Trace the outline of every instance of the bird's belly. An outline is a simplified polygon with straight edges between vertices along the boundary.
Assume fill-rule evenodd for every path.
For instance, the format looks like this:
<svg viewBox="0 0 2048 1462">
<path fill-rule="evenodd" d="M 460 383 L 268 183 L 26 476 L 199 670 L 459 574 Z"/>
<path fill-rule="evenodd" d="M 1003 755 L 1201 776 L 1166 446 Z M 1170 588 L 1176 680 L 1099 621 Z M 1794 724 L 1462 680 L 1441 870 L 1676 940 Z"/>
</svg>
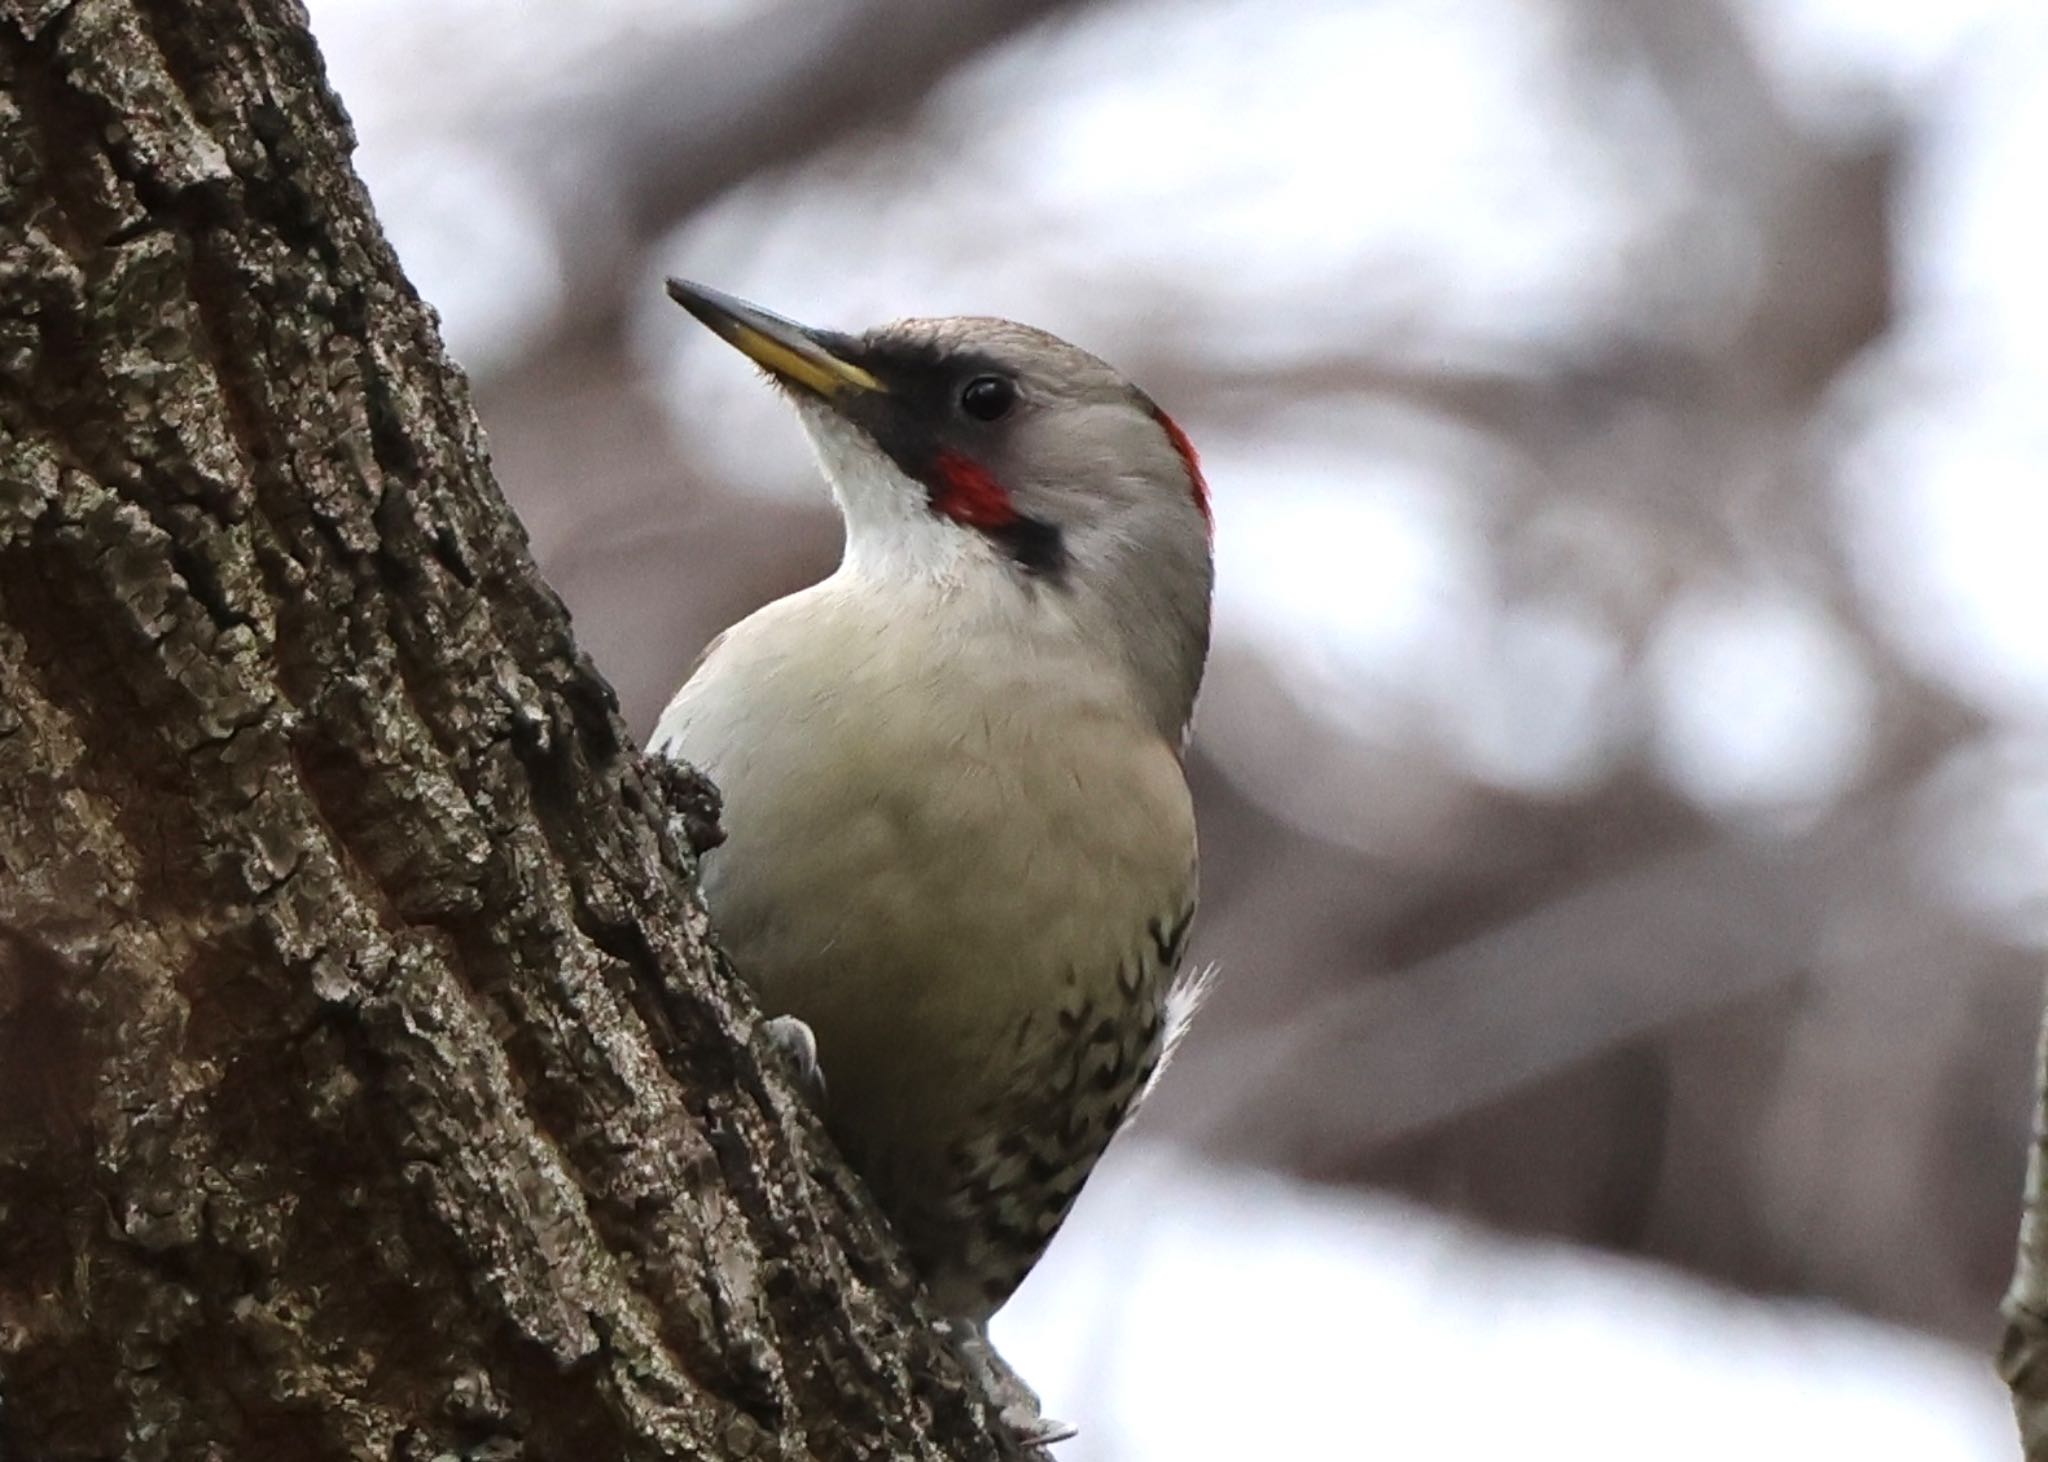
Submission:
<svg viewBox="0 0 2048 1462">
<path fill-rule="evenodd" d="M 706 858 L 703 883 L 717 929 L 768 1014 L 796 1014 L 814 1028 L 826 1085 L 828 1123 L 889 1213 L 943 1305 L 954 1314 L 991 1311 L 1037 1256 L 1158 1059 L 1164 997 L 1192 905 L 1194 845 L 1186 792 L 1170 750 L 1110 739 L 1082 725 L 1059 761 L 1032 775 L 1030 759 L 972 737 L 936 738 L 914 748 L 859 739 L 763 737 L 725 783 L 728 842 Z"/>
</svg>

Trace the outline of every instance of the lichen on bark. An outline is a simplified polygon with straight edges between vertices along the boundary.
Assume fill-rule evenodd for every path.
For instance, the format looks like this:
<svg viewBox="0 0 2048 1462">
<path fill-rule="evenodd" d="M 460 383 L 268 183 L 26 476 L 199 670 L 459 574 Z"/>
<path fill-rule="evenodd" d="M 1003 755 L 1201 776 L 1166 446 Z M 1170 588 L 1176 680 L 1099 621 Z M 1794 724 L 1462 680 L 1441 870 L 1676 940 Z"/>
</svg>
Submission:
<svg viewBox="0 0 2048 1462">
<path fill-rule="evenodd" d="M 641 761 L 494 485 L 466 390 L 377 229 L 301 11 L 287 0 L 0 3 L 0 1454 L 28 1457 L 992 1457 L 1010 1455 L 854 1180 L 751 1046 L 754 1017 L 719 966 L 692 883 L 706 793 Z"/>
</svg>

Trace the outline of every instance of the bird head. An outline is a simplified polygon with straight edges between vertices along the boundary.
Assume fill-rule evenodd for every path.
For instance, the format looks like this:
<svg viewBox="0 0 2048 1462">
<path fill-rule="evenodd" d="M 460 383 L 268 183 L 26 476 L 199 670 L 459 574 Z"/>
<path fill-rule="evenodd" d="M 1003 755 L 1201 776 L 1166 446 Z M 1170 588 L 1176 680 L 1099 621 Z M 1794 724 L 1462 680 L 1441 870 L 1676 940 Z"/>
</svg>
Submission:
<svg viewBox="0 0 2048 1462">
<path fill-rule="evenodd" d="M 671 278 L 670 297 L 765 370 L 795 403 L 847 525 L 845 572 L 883 582 L 912 576 L 985 591 L 981 600 L 1085 637 L 1123 662 L 1147 711 L 1174 737 L 1186 729 L 1207 649 L 1212 571 L 1208 490 L 1186 434 L 1145 393 L 1094 356 L 1041 330 L 1000 319 L 969 317 L 904 320 L 856 335 L 807 327 L 715 290 Z"/>
</svg>

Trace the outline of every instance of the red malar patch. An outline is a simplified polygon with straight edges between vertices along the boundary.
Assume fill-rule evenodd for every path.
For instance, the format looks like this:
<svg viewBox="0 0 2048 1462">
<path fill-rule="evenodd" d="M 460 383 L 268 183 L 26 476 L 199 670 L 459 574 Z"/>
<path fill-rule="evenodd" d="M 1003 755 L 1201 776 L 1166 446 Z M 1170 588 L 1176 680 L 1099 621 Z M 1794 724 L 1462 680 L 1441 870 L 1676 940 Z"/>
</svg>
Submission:
<svg viewBox="0 0 2048 1462">
<path fill-rule="evenodd" d="M 932 500 L 935 509 L 955 521 L 977 529 L 992 529 L 1016 522 L 1019 515 L 1008 493 L 984 467 L 958 452 L 946 450 L 938 453 L 933 464 L 938 489 Z"/>
<path fill-rule="evenodd" d="M 1193 498 L 1205 521 L 1213 526 L 1208 488 L 1196 451 L 1188 437 L 1173 419 L 1155 405 L 1153 415 L 1186 468 Z"/>
</svg>

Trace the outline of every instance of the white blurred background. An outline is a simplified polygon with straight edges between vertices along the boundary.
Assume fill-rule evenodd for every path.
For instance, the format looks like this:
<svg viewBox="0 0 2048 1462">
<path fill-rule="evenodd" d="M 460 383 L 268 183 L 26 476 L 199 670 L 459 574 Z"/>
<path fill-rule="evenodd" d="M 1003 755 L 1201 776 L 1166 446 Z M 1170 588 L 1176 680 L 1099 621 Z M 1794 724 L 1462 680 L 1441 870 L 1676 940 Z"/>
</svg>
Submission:
<svg viewBox="0 0 2048 1462">
<path fill-rule="evenodd" d="M 1207 1021 L 996 1336 L 1081 1432 L 1066 1458 L 1411 1457 L 2004 1459 L 2018 1454 L 1989 1359 L 2016 1218 L 2048 903 L 2048 7 L 2031 0 L 314 0 L 311 10 L 382 218 L 475 384 L 502 480 L 590 648 L 641 730 L 717 628 L 833 564 L 837 529 L 792 420 L 742 361 L 664 300 L 659 276 L 681 272 L 825 326 L 958 311 L 1015 315 L 1077 340 L 1141 379 L 1202 447 L 1218 510 L 1219 626 L 1193 761 L 1204 822 L 1206 902 L 1194 952 L 1223 970 Z"/>
</svg>

